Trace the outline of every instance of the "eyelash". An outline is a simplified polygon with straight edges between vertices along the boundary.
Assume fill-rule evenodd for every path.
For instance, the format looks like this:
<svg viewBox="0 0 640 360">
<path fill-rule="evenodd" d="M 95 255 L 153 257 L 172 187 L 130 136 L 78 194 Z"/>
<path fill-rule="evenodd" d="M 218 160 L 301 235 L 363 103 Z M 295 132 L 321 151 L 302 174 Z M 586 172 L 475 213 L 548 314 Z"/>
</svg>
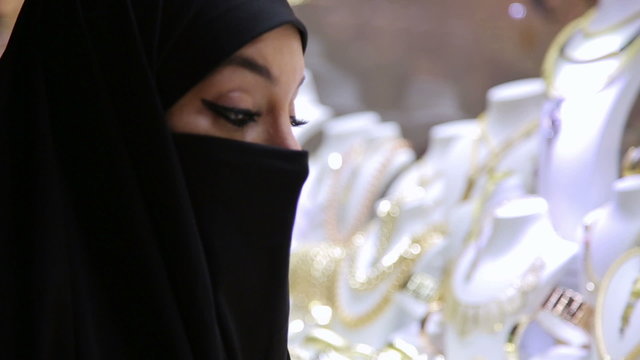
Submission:
<svg viewBox="0 0 640 360">
<path fill-rule="evenodd" d="M 224 106 L 205 99 L 201 99 L 202 104 L 210 111 L 219 116 L 232 125 L 241 129 L 250 123 L 255 122 L 263 113 L 251 111 L 252 110 Z M 294 116 L 290 116 L 290 123 L 292 127 L 302 126 L 308 123 L 306 120 L 299 119 Z"/>
</svg>

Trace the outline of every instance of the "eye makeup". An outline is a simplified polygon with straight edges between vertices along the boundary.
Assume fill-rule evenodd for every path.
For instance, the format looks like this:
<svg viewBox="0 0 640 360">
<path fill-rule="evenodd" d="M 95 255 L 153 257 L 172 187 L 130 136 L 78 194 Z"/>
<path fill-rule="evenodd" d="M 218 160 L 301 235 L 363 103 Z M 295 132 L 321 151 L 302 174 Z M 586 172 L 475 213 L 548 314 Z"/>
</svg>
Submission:
<svg viewBox="0 0 640 360">
<path fill-rule="evenodd" d="M 223 119 L 235 127 L 242 128 L 250 123 L 255 122 L 262 114 L 262 113 L 246 109 L 224 106 L 206 99 L 201 99 L 202 104 L 210 111 Z M 306 120 L 299 119 L 294 116 L 290 116 L 289 118 L 291 126 L 295 127 L 302 126 L 308 123 Z"/>
<path fill-rule="evenodd" d="M 201 99 L 202 104 L 210 111 L 223 119 L 235 127 L 242 128 L 252 122 L 256 122 L 261 113 L 245 109 L 224 106 L 205 99 Z"/>
</svg>

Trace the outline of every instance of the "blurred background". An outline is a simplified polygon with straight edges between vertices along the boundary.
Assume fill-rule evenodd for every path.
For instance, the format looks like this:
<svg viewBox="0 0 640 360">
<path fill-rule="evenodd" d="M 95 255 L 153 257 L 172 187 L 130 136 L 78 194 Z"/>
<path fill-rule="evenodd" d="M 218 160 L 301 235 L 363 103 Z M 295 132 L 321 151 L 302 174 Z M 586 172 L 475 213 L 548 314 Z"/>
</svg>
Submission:
<svg viewBox="0 0 640 360">
<path fill-rule="evenodd" d="M 517 2 L 504 0 L 299 0 L 296 11 L 309 28 L 311 37 L 307 57 L 308 68 L 314 73 L 321 101 L 335 110 L 339 114 L 361 110 L 373 110 L 381 113 L 384 119 L 400 123 L 405 133 L 419 154 L 426 148 L 428 127 L 445 121 L 474 117 L 484 109 L 486 91 L 492 86 L 515 79 L 540 76 L 541 63 L 549 43 L 562 27 L 594 5 L 594 1 L 576 0 L 526 0 Z"/>
</svg>

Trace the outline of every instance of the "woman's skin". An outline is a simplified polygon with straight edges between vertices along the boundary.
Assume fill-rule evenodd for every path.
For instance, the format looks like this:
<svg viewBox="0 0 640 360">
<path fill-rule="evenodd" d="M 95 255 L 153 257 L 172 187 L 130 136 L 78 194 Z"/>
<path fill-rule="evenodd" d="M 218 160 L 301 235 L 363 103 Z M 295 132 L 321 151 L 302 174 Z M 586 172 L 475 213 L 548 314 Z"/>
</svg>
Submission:
<svg viewBox="0 0 640 360">
<path fill-rule="evenodd" d="M 290 128 L 305 123 L 295 118 L 294 100 L 300 85 L 304 79 L 304 58 L 299 32 L 292 25 L 285 25 L 265 33 L 242 48 L 177 101 L 167 112 L 167 119 L 170 129 L 175 132 L 208 135 L 291 149 L 301 149 Z"/>
</svg>

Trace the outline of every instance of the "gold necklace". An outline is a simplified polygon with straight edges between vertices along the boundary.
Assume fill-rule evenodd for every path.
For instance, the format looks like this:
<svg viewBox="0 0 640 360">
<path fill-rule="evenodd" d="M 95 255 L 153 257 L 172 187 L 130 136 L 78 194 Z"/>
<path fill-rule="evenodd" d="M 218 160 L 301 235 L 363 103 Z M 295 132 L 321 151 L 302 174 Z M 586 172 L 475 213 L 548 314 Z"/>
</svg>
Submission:
<svg viewBox="0 0 640 360">
<path fill-rule="evenodd" d="M 527 328 L 531 323 L 531 317 L 525 316 L 520 319 L 517 322 L 509 331 L 508 338 L 504 348 L 507 360 L 520 360 L 520 344 Z"/>
<path fill-rule="evenodd" d="M 444 317 L 462 337 L 466 336 L 473 331 L 481 331 L 493 333 L 503 330 L 504 325 L 503 321 L 508 317 L 516 314 L 524 308 L 527 302 L 527 297 L 539 284 L 540 279 L 545 267 L 544 261 L 540 258 L 536 258 L 533 262 L 516 281 L 509 286 L 497 299 L 476 304 L 465 304 L 460 301 L 453 290 L 453 269 L 444 282 L 443 296 L 444 304 Z"/>
<path fill-rule="evenodd" d="M 354 328 L 361 327 L 370 323 L 378 318 L 386 309 L 390 304 L 396 292 L 404 287 L 410 277 L 416 262 L 423 254 L 442 242 L 444 236 L 444 232 L 441 228 L 436 226 L 416 235 L 412 236 L 411 240 L 395 259 L 391 260 L 388 267 L 388 271 L 394 275 L 381 298 L 372 306 L 359 314 L 350 314 L 346 308 L 343 301 L 344 295 L 342 292 L 342 279 L 346 278 L 346 274 L 344 274 L 344 261 L 352 261 L 352 255 L 347 255 L 339 262 L 337 271 L 334 281 L 331 303 L 336 315 L 346 326 Z M 350 252 L 357 248 L 352 247 L 347 251 Z"/>
<path fill-rule="evenodd" d="M 368 237 L 366 232 L 359 232 L 352 238 L 351 245 L 356 247 L 351 254 L 353 255 L 349 262 L 350 266 L 349 277 L 349 287 L 354 290 L 361 291 L 367 291 L 373 289 L 385 280 L 392 274 L 398 254 L 386 253 L 390 246 L 401 211 L 401 200 L 390 200 L 384 199 L 379 204 L 377 213 L 380 225 L 376 234 L 378 235 L 376 245 L 377 255 L 370 263 L 375 264 L 365 273 L 357 271 L 357 254 L 361 253 L 360 248 L 365 242 Z M 442 233 L 445 230 L 441 227 L 437 227 Z"/>
<path fill-rule="evenodd" d="M 632 285 L 630 292 L 628 296 L 627 303 L 621 317 L 621 325 L 619 331 L 620 335 L 624 335 L 625 332 L 638 301 L 640 298 L 640 274 L 638 274 L 635 279 Z"/>
<path fill-rule="evenodd" d="M 384 180 L 384 173 L 389 167 L 391 163 L 396 157 L 397 152 L 410 148 L 409 143 L 404 139 L 396 139 L 389 145 L 390 149 L 375 169 L 370 181 L 366 185 L 366 193 L 351 224 L 347 225 L 345 231 L 341 231 L 340 220 L 340 213 L 341 203 L 349 194 L 351 187 L 347 185 L 346 189 L 341 189 L 340 183 L 345 177 L 344 172 L 345 166 L 341 166 L 334 170 L 332 174 L 333 176 L 329 184 L 330 192 L 325 208 L 324 226 L 327 237 L 330 242 L 338 243 L 346 241 L 354 235 L 359 229 L 363 227 L 369 216 L 374 203 L 380 194 L 385 185 Z M 363 149 L 353 148 L 352 152 L 363 151 Z M 355 178 L 352 173 L 348 180 L 352 182 Z M 345 160 L 352 160 L 351 156 L 347 156 Z"/>
<path fill-rule="evenodd" d="M 476 158 L 478 152 L 477 145 L 472 162 L 472 168 L 467 185 L 467 188 L 463 199 L 469 199 L 474 189 L 477 185 L 476 181 L 480 178 L 481 174 L 486 173 L 488 180 L 473 206 L 472 219 L 471 227 L 466 237 L 465 242 L 466 245 L 471 244 L 480 234 L 483 221 L 482 215 L 485 210 L 486 205 L 497 187 L 502 181 L 512 175 L 512 171 L 497 171 L 497 167 L 504 158 L 508 152 L 512 150 L 515 146 L 534 134 L 539 127 L 539 120 L 528 121 L 513 137 L 509 138 L 498 147 L 493 142 L 490 138 L 486 126 L 486 118 L 481 114 L 479 118 L 482 122 L 480 141 L 482 139 L 489 144 L 491 151 L 487 159 L 482 166 L 478 166 Z"/>
<path fill-rule="evenodd" d="M 472 165 L 466 188 L 464 194 L 463 199 L 470 199 L 473 189 L 477 186 L 476 182 L 483 173 L 490 174 L 494 174 L 498 165 L 504 158 L 506 154 L 510 151 L 518 144 L 535 133 L 539 126 L 539 121 L 537 117 L 533 120 L 527 121 L 523 127 L 516 131 L 514 136 L 508 138 L 498 146 L 494 142 L 489 135 L 487 127 L 487 120 L 485 114 L 481 114 L 477 117 L 481 125 L 480 135 L 475 143 L 471 161 Z M 485 143 L 490 150 L 483 164 L 479 165 L 477 157 L 479 152 L 480 143 Z"/>
<path fill-rule="evenodd" d="M 331 299 L 332 285 L 334 281 L 338 264 L 343 257 L 345 252 L 342 245 L 324 242 L 320 244 L 307 245 L 292 252 L 290 258 L 289 278 L 290 290 L 290 295 L 292 302 L 292 311 L 300 312 L 306 315 L 310 312 L 315 305 L 327 305 L 331 303 Z"/>
<path fill-rule="evenodd" d="M 624 18 L 618 22 L 600 29 L 593 30 L 588 27 L 589 24 L 585 24 L 582 30 L 583 34 L 587 37 L 595 37 L 604 34 L 609 33 L 613 31 L 621 28 L 639 19 L 640 17 L 640 11 L 637 11 Z M 589 19 L 591 22 L 592 18 Z"/>
<path fill-rule="evenodd" d="M 622 254 L 612 265 L 607 271 L 602 280 L 596 302 L 594 329 L 594 334 L 596 342 L 596 347 L 601 359 L 606 360 L 612 360 L 612 358 L 605 342 L 603 325 L 604 313 L 604 305 L 609 287 L 613 278 L 623 265 L 634 258 L 640 257 L 640 247 L 635 247 Z M 633 350 L 627 355 L 623 359 L 629 360 L 636 359 L 640 353 L 640 344 L 636 344 Z"/>
<path fill-rule="evenodd" d="M 616 68 L 606 78 L 600 91 L 605 88 L 617 78 L 619 74 L 626 66 L 633 57 L 640 49 L 640 32 L 634 35 L 631 40 L 626 43 L 619 49 L 611 53 L 591 59 L 578 59 L 566 54 L 565 47 L 568 41 L 574 33 L 579 31 L 584 33 L 584 28 L 595 14 L 595 10 L 591 9 L 583 15 L 566 25 L 556 36 L 552 41 L 544 57 L 541 70 L 542 76 L 547 84 L 547 90 L 551 98 L 561 97 L 561 95 L 554 85 L 556 78 L 555 74 L 557 66 L 556 62 L 558 58 L 562 58 L 568 62 L 580 64 L 597 62 L 606 59 L 621 55 L 625 55 Z"/>
</svg>

